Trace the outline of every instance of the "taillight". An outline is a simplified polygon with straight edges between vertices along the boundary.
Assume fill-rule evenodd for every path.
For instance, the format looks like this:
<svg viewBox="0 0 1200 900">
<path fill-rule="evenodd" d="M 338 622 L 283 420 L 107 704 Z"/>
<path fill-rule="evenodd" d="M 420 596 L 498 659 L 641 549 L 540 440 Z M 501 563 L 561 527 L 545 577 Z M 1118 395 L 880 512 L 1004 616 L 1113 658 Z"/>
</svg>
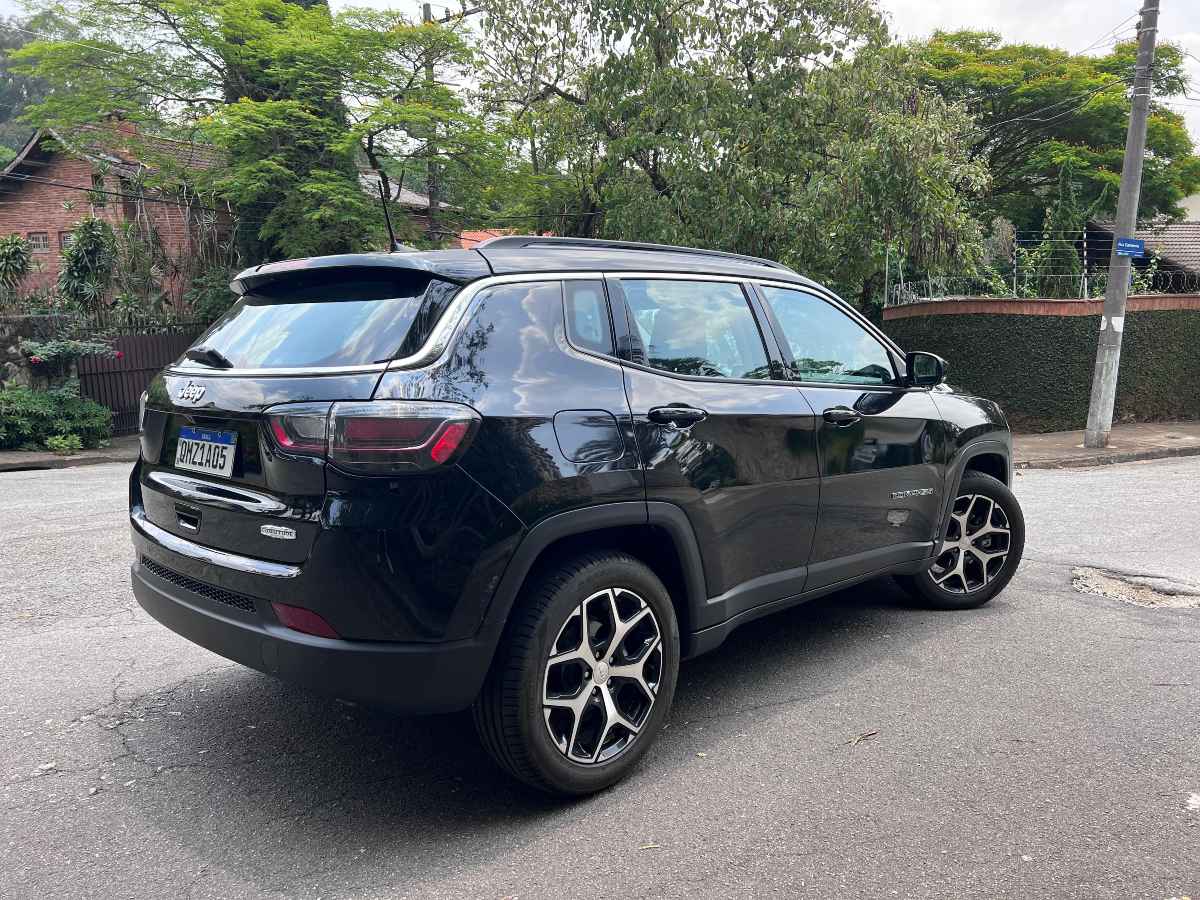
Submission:
<svg viewBox="0 0 1200 900">
<path fill-rule="evenodd" d="M 293 404 L 270 411 L 267 417 L 268 425 L 277 446 L 285 452 L 324 456 L 327 444 L 327 426 L 330 404 Z"/>
<path fill-rule="evenodd" d="M 328 458 L 332 463 L 345 470 L 370 474 L 395 474 L 413 470 L 422 471 L 444 464 L 462 453 L 480 422 L 480 415 L 470 408 L 461 404 L 418 401 L 384 400 L 383 401 L 335 403 L 331 413 Z"/>
<path fill-rule="evenodd" d="M 322 457 L 345 471 L 364 474 L 390 475 L 431 469 L 457 458 L 467 446 L 482 419 L 474 410 L 461 404 L 431 401 L 381 400 L 327 404 L 288 404 L 268 410 L 267 422 L 275 443 L 282 452 Z"/>
</svg>

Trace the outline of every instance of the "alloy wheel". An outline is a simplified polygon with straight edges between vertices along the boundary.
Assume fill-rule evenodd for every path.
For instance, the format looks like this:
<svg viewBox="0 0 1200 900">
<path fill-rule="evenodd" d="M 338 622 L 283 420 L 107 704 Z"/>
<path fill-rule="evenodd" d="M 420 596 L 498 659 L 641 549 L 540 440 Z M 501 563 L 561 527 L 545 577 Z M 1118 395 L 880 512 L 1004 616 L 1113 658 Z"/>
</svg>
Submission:
<svg viewBox="0 0 1200 900">
<path fill-rule="evenodd" d="M 587 765 L 609 762 L 631 746 L 650 715 L 663 673 L 662 631 L 652 608 L 637 594 L 625 588 L 607 588 L 590 595 L 567 616 L 553 644 L 544 670 L 542 703 L 546 726 L 556 747 L 570 761 Z"/>
<path fill-rule="evenodd" d="M 953 505 L 942 551 L 929 571 L 934 584 L 950 593 L 969 594 L 984 589 L 997 577 L 1004 568 L 1010 548 L 1011 534 L 1008 519 L 1002 507 L 992 498 L 983 494 L 967 494 L 957 497 Z"/>
</svg>

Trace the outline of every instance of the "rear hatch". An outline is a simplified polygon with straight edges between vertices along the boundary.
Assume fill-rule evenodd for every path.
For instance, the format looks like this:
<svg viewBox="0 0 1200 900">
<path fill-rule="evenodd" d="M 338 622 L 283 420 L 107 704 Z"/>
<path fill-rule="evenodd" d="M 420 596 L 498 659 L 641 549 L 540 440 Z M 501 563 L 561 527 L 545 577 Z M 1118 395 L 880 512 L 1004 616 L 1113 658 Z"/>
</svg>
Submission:
<svg viewBox="0 0 1200 900">
<path fill-rule="evenodd" d="M 314 271 L 284 271 L 277 280 L 260 279 L 195 343 L 186 356 L 153 381 L 147 393 L 142 439 L 141 499 L 146 518 L 160 528 L 204 546 L 275 562 L 300 563 L 307 559 L 318 531 L 325 494 L 324 424 L 332 403 L 369 400 L 388 360 L 416 351 L 461 286 L 423 272 L 339 267 Z"/>
</svg>

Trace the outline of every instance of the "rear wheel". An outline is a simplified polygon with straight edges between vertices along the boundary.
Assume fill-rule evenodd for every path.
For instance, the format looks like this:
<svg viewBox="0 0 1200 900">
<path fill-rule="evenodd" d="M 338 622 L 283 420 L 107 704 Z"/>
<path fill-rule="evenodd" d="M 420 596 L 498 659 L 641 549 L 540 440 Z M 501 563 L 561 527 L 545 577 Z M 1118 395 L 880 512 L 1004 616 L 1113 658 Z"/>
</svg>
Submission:
<svg viewBox="0 0 1200 900">
<path fill-rule="evenodd" d="M 988 602 L 1007 585 L 1018 567 L 1023 551 L 1025 532 L 1023 514 L 1015 496 L 1003 482 L 983 473 L 968 472 L 962 480 L 948 518 L 945 536 L 941 551 L 928 570 L 913 576 L 898 576 L 898 580 L 912 596 L 925 605 L 942 609 L 965 609 L 978 607 Z"/>
<path fill-rule="evenodd" d="M 679 659 L 679 632 L 671 601 L 661 582 L 645 565 L 624 553 L 588 553 L 556 568 L 540 580 L 522 600 L 514 613 L 493 667 L 473 711 L 482 742 L 499 764 L 519 779 L 543 791 L 563 795 L 583 795 L 603 789 L 624 777 L 650 746 L 666 718 L 673 698 Z"/>
</svg>

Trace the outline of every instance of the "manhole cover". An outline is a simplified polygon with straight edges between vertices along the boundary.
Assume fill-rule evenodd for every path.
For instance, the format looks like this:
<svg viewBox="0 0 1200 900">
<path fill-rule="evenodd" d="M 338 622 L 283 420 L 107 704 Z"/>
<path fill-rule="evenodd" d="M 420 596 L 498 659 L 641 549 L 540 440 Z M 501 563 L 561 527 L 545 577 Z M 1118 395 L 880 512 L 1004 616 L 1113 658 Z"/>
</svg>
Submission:
<svg viewBox="0 0 1200 900">
<path fill-rule="evenodd" d="M 1160 577 L 1125 575 L 1092 568 L 1078 567 L 1073 569 L 1072 585 L 1078 591 L 1102 596 L 1145 608 L 1168 608 L 1173 609 L 1200 608 L 1200 585 L 1184 584 Z"/>
</svg>

